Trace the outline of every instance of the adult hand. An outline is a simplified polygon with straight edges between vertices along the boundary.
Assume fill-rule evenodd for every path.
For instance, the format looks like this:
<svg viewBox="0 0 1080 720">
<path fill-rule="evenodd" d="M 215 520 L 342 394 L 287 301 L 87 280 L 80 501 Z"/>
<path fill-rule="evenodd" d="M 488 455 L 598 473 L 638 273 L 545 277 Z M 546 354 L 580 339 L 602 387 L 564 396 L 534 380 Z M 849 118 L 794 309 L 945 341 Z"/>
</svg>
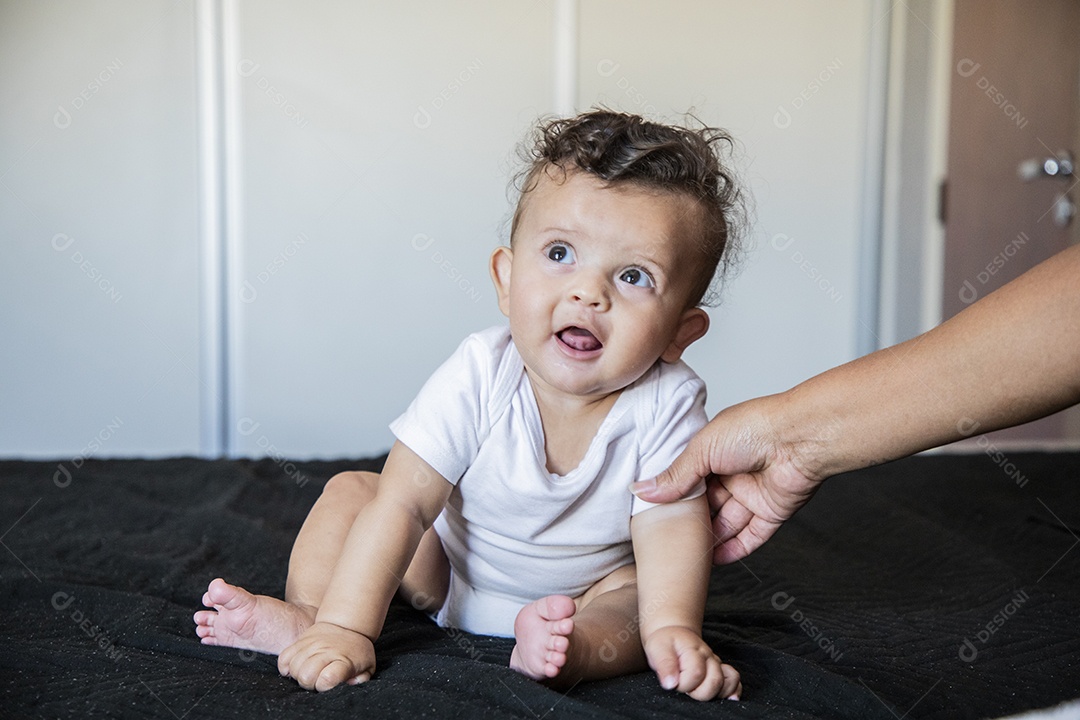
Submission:
<svg viewBox="0 0 1080 720">
<path fill-rule="evenodd" d="M 896 346 L 880 350 L 811 378 L 787 392 L 742 403 L 721 412 L 696 436 L 667 472 L 631 488 L 643 499 L 659 503 L 678 499 L 703 478 L 708 478 L 714 530 L 718 539 L 713 561 L 724 564 L 743 558 L 762 544 L 811 497 L 825 477 L 891 460 L 969 436 L 975 427 L 985 432 L 1033 420 L 1080 402 L 1080 246 L 1072 246 L 976 302 L 940 326 Z"/>
<path fill-rule="evenodd" d="M 778 416 L 779 395 L 749 401 L 724 410 L 696 435 L 669 468 L 654 479 L 635 484 L 631 489 L 642 499 L 652 502 L 667 502 L 680 498 L 704 478 L 707 482 L 707 491 L 717 543 L 713 557 L 715 564 L 726 564 L 742 559 L 760 546 L 814 494 L 823 479 L 808 472 L 804 460 L 798 457 L 798 447 L 791 447 L 781 441 L 770 419 Z"/>
</svg>

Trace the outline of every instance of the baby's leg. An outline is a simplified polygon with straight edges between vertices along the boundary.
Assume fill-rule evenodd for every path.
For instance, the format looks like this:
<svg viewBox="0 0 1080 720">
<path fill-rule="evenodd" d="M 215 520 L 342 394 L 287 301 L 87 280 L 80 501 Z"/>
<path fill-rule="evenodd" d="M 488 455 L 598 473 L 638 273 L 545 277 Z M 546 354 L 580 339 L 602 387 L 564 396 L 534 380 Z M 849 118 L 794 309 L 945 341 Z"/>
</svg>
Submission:
<svg viewBox="0 0 1080 720">
<path fill-rule="evenodd" d="M 322 493 L 310 511 L 295 540 L 290 556 L 284 601 L 305 609 L 313 618 L 328 586 L 348 534 L 359 512 L 376 496 L 379 474 L 367 472 L 342 472 L 329 479 Z"/>
<path fill-rule="evenodd" d="M 545 680 L 554 687 L 569 687 L 583 680 L 595 680 L 646 670 L 647 663 L 639 635 L 635 565 L 628 565 L 616 570 L 575 600 L 559 595 L 545 597 L 523 608 L 518 615 L 515 624 L 516 645 L 511 656 L 510 667 L 534 679 Z"/>
<path fill-rule="evenodd" d="M 379 475 L 367 472 L 344 472 L 331 478 L 306 519 L 296 540 L 291 554 L 284 601 L 266 596 L 256 596 L 237 586 L 230 585 L 219 579 L 212 581 L 202 603 L 215 609 L 195 613 L 196 631 L 204 644 L 224 645 L 276 654 L 294 642 L 313 622 L 351 527 L 360 511 L 375 497 Z M 429 529 L 423 538 L 403 581 L 401 595 L 415 605 L 426 607 L 439 607 L 445 598 L 449 575 L 449 567 L 438 537 Z"/>
<path fill-rule="evenodd" d="M 229 584 L 219 578 L 211 582 L 203 598 L 203 604 L 214 609 L 197 612 L 194 617 L 197 633 L 205 644 L 230 646 L 276 654 L 289 645 L 312 624 L 323 594 L 327 586 L 349 530 L 358 513 L 374 497 L 378 476 L 371 473 L 345 472 L 331 477 L 306 519 L 293 546 L 284 601 L 269 596 L 255 595 L 240 587 Z"/>
<path fill-rule="evenodd" d="M 285 598 L 288 603 L 311 609 L 312 618 L 321 603 L 349 532 L 359 511 L 375 498 L 380 475 L 369 472 L 345 472 L 334 476 L 328 482 L 323 494 L 310 512 L 296 539 L 290 559 Z M 439 539 L 430 527 L 422 537 L 408 569 L 402 579 L 399 596 L 421 610 L 440 608 L 445 599 L 449 583 L 449 564 Z"/>
</svg>

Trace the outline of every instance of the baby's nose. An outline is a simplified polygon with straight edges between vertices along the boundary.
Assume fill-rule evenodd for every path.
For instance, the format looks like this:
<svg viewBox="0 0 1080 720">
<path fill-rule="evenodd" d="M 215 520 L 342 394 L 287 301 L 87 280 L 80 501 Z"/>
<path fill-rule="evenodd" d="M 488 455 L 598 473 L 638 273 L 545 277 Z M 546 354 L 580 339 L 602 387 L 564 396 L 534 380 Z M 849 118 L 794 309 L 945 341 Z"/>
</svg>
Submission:
<svg viewBox="0 0 1080 720">
<path fill-rule="evenodd" d="M 576 302 L 582 303 L 598 309 L 605 309 L 610 304 L 609 289 L 608 284 L 604 278 L 599 277 L 597 273 L 579 273 L 571 287 L 571 298 Z"/>
</svg>

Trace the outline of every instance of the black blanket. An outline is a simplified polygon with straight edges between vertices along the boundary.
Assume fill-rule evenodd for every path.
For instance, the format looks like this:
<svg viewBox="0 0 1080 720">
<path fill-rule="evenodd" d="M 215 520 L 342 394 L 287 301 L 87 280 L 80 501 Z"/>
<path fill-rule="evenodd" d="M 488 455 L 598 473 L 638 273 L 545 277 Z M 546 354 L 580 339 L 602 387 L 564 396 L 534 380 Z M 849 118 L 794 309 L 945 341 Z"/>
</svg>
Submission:
<svg viewBox="0 0 1080 720">
<path fill-rule="evenodd" d="M 0 714 L 4 717 L 381 717 L 480 718 L 603 717 L 980 718 L 1050 705 L 1080 695 L 1080 454 L 1028 454 L 918 457 L 832 479 L 770 543 L 743 562 L 714 570 L 704 635 L 720 656 L 743 672 L 744 700 L 700 703 L 661 689 L 651 672 L 579 686 L 566 694 L 555 692 L 506 668 L 513 641 L 442 630 L 408 606 L 395 603 L 377 648 L 380 668 L 372 682 L 317 695 L 278 675 L 274 657 L 199 644 L 191 618 L 208 581 L 219 575 L 257 592 L 282 596 L 291 541 L 326 479 L 343 469 L 376 469 L 380 461 L 309 462 L 172 460 L 168 461 L 0 462 L 0 598 Z"/>
</svg>

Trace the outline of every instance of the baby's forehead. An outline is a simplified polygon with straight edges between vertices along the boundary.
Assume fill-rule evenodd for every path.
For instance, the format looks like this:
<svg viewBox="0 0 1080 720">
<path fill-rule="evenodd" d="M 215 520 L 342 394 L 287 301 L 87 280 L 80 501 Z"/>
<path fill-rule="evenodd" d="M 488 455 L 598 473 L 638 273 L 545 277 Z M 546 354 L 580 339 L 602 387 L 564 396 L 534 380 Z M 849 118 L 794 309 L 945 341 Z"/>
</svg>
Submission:
<svg viewBox="0 0 1080 720">
<path fill-rule="evenodd" d="M 699 201 L 691 194 L 680 189 L 629 180 L 611 182 L 582 170 L 565 171 L 556 167 L 538 173 L 534 180 L 523 191 L 516 210 L 520 220 L 531 207 L 538 212 L 542 209 L 544 216 L 532 218 L 542 224 L 566 216 L 572 218 L 579 207 L 593 206 L 604 198 L 613 197 L 626 199 L 625 207 L 640 219 L 655 225 L 665 226 L 666 232 L 650 235 L 651 241 L 678 250 L 686 246 L 698 247 L 702 230 L 703 210 Z M 582 220 L 597 222 L 597 218 L 589 213 L 581 213 Z"/>
<path fill-rule="evenodd" d="M 530 185 L 524 189 L 519 199 L 518 205 L 527 204 L 534 197 L 542 196 L 551 198 L 553 202 L 571 202 L 575 196 L 591 194 L 600 195 L 616 195 L 630 197 L 636 202 L 643 203 L 657 209 L 681 205 L 682 215 L 698 208 L 700 204 L 692 194 L 682 189 L 634 179 L 610 181 L 580 169 L 565 171 L 559 168 L 554 168 L 539 173 Z"/>
</svg>

